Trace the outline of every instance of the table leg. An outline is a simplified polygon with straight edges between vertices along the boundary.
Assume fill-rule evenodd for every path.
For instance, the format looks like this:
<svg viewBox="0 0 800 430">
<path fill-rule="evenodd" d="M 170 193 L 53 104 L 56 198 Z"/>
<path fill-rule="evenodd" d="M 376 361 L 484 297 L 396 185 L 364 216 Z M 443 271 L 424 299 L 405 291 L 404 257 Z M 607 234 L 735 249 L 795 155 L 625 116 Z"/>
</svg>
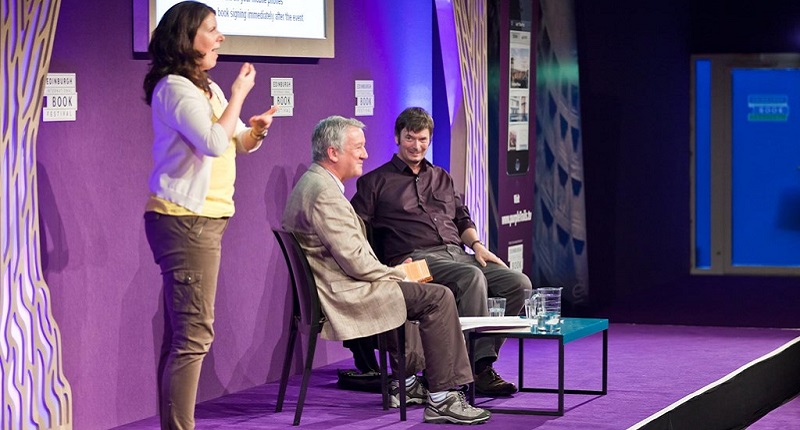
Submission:
<svg viewBox="0 0 800 430">
<path fill-rule="evenodd" d="M 558 367 L 559 365 L 558 375 L 558 413 L 561 417 L 564 413 L 564 392 L 565 394 L 564 385 L 564 343 L 562 337 L 559 341 L 559 360 Z"/>
<path fill-rule="evenodd" d="M 523 367 L 524 359 L 523 337 L 518 339 L 519 344 L 518 359 L 518 387 L 520 391 L 524 386 L 523 376 L 523 372 L 524 366 Z"/>
<path fill-rule="evenodd" d="M 607 394 L 608 358 L 608 330 L 603 330 L 603 334 L 602 353 L 602 389 L 601 394 Z"/>
</svg>

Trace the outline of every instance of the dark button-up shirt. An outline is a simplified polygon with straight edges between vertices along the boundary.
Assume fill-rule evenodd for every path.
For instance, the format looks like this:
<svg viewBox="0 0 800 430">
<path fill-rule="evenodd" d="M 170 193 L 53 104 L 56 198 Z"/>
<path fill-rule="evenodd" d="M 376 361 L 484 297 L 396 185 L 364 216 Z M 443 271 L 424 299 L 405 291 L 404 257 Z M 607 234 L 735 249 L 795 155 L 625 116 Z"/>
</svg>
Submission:
<svg viewBox="0 0 800 430">
<path fill-rule="evenodd" d="M 399 264 L 405 256 L 416 250 L 445 245 L 462 245 L 461 235 L 466 229 L 475 227 L 467 208 L 463 203 L 461 195 L 456 192 L 452 178 L 445 170 L 424 160 L 418 174 L 414 174 L 404 161 L 394 155 L 390 161 L 358 179 L 356 192 L 351 201 L 358 215 L 372 228 L 373 246 L 380 259 L 388 264 Z"/>
</svg>

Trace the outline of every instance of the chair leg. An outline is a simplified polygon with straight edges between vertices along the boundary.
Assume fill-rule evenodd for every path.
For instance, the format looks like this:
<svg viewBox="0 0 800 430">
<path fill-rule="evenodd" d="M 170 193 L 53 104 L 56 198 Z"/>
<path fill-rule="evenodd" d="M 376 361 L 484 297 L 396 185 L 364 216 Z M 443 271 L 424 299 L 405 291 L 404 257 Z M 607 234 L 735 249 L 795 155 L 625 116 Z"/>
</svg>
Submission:
<svg viewBox="0 0 800 430">
<path fill-rule="evenodd" d="M 395 376 L 398 380 L 400 419 L 402 421 L 406 421 L 406 389 L 405 382 L 406 376 L 405 363 L 406 359 L 405 346 L 405 325 L 401 325 L 396 331 L 398 348 L 398 368 L 393 370 Z M 384 411 L 389 409 L 389 385 L 387 359 L 386 336 L 391 335 L 391 331 L 378 335 L 379 358 L 379 362 L 381 377 L 381 385 Z"/>
<path fill-rule="evenodd" d="M 398 343 L 399 347 L 398 362 L 398 368 L 395 372 L 399 383 L 399 393 L 400 421 L 406 421 L 406 386 L 405 382 L 406 376 L 406 371 L 405 367 L 406 363 L 405 332 L 405 323 L 397 329 L 398 333 Z"/>
<path fill-rule="evenodd" d="M 299 425 L 303 409 L 306 394 L 311 373 L 317 340 L 319 333 L 318 327 L 316 330 L 312 328 L 311 332 L 309 335 L 309 342 L 307 356 L 305 362 L 301 386 L 293 425 L 295 426 Z"/>
<path fill-rule="evenodd" d="M 298 327 L 298 323 L 297 319 L 293 317 L 292 319 L 287 347 L 283 365 L 279 390 L 276 408 L 275 412 L 281 412 L 285 396 L 291 365 L 291 361 L 297 337 Z"/>
<path fill-rule="evenodd" d="M 379 362 L 379 370 L 380 374 L 382 398 L 383 410 L 389 410 L 389 383 L 388 374 L 386 341 L 385 334 L 378 334 Z"/>
</svg>

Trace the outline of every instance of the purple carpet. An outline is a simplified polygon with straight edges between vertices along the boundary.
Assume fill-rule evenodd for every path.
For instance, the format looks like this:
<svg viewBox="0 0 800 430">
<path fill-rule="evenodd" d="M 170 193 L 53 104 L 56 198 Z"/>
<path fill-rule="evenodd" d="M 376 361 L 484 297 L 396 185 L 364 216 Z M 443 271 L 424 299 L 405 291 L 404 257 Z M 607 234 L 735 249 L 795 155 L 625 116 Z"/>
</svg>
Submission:
<svg viewBox="0 0 800 430">
<path fill-rule="evenodd" d="M 611 324 L 609 332 L 608 375 L 608 394 L 604 396 L 569 394 L 565 396 L 565 415 L 561 417 L 495 413 L 490 421 L 480 428 L 516 429 L 626 429 L 711 383 L 735 371 L 744 365 L 780 347 L 800 335 L 797 330 Z M 384 411 L 380 406 L 380 395 L 341 390 L 336 387 L 336 368 L 353 368 L 352 363 L 346 361 L 313 370 L 300 427 L 321 429 L 344 428 L 349 430 L 370 429 L 402 429 L 432 426 L 422 423 L 423 406 L 409 406 L 407 422 L 400 422 L 397 410 Z M 203 403 L 197 406 L 197 429 L 270 429 L 291 426 L 300 380 L 298 375 L 291 378 L 283 413 L 274 413 L 278 387 L 277 381 Z M 567 389 L 599 390 L 601 386 L 601 335 L 597 334 L 565 345 L 565 385 Z M 542 340 L 525 341 L 525 385 L 555 389 L 557 383 L 557 342 Z M 521 393 L 507 399 L 476 398 L 478 405 L 491 407 L 556 408 L 556 394 Z M 758 421 L 751 428 L 760 430 L 800 428 L 800 402 L 796 398 Z M 508 340 L 495 367 L 504 378 L 517 383 L 517 340 Z M 122 430 L 158 430 L 158 419 L 153 417 L 116 428 Z"/>
<path fill-rule="evenodd" d="M 747 429 L 751 430 L 783 430 L 800 428 L 800 397 L 795 397 L 786 403 L 753 424 Z"/>
</svg>

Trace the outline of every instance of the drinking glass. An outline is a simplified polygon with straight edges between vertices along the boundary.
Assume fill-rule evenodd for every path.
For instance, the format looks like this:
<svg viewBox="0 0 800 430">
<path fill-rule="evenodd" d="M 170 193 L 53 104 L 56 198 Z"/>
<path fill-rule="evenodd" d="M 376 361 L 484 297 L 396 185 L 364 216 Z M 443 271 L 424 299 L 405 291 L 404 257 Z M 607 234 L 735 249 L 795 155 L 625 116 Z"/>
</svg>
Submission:
<svg viewBox="0 0 800 430">
<path fill-rule="evenodd" d="M 489 316 L 492 317 L 501 317 L 505 315 L 506 298 L 501 298 L 491 297 L 493 298 L 488 298 L 488 302 Z"/>
<path fill-rule="evenodd" d="M 535 290 L 533 299 L 536 302 L 538 314 L 537 329 L 549 332 L 553 332 L 559 330 L 561 306 L 561 297 L 562 287 L 542 287 Z"/>
</svg>

